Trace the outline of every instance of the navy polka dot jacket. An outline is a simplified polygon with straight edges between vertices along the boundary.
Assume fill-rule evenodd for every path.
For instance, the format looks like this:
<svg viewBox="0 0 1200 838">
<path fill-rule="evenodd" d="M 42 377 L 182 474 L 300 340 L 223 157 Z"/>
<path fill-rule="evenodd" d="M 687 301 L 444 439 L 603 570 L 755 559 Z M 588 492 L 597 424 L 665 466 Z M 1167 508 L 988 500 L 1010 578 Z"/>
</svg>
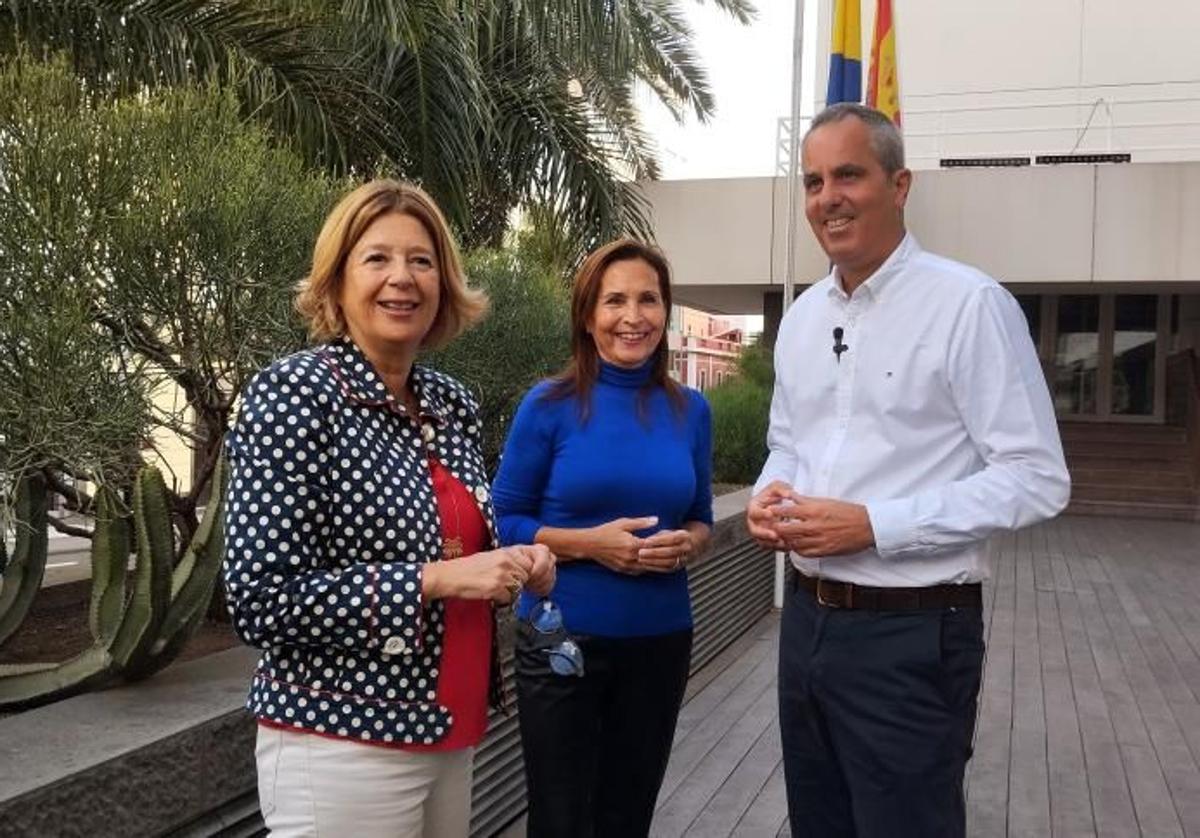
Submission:
<svg viewBox="0 0 1200 838">
<path fill-rule="evenodd" d="M 238 421 L 227 442 L 230 468 L 224 577 L 235 628 L 245 642 L 264 650 L 249 693 L 248 708 L 260 719 L 321 733 L 380 743 L 436 743 L 448 733 L 454 718 L 436 699 L 444 625 L 442 601 L 422 604 L 421 577 L 424 564 L 442 558 L 441 529 L 426 457 L 437 457 L 472 493 L 495 543 L 494 522 L 482 456 L 476 403 L 455 379 L 417 365 L 409 381 L 420 403 L 419 425 L 410 420 L 402 403 L 391 396 L 367 359 L 351 341 L 343 339 L 280 359 L 254 377 L 244 392 Z"/>
</svg>

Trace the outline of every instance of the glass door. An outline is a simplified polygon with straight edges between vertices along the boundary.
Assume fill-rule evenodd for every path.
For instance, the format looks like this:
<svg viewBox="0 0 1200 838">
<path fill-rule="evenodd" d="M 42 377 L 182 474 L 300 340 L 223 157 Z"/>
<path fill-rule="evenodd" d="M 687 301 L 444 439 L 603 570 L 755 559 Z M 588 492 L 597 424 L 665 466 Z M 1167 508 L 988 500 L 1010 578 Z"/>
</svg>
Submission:
<svg viewBox="0 0 1200 838">
<path fill-rule="evenodd" d="M 1093 417 L 1098 415 L 1101 353 L 1100 330 L 1100 297 L 1091 295 L 1063 295 L 1058 297 L 1053 375 L 1052 386 L 1056 411 L 1060 417 Z"/>
<path fill-rule="evenodd" d="M 1069 294 L 1047 297 L 1044 313 L 1047 322 L 1042 335 L 1047 371 L 1057 415 L 1064 419 L 1116 422 L 1162 422 L 1165 409 L 1165 344 L 1169 322 L 1169 296 L 1151 294 L 1118 294 L 1096 295 Z"/>
<path fill-rule="evenodd" d="M 1115 295 L 1114 299 L 1114 320 L 1110 403 L 1111 413 L 1115 416 L 1131 416 L 1152 417 L 1156 411 L 1158 336 L 1158 297 L 1154 295 Z"/>
</svg>

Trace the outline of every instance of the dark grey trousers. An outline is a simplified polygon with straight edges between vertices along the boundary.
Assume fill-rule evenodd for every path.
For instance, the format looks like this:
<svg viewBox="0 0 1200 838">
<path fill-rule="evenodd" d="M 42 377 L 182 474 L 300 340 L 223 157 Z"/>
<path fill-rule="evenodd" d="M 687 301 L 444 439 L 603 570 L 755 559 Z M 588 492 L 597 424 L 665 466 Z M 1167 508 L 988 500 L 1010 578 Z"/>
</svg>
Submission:
<svg viewBox="0 0 1200 838">
<path fill-rule="evenodd" d="M 787 596 L 782 619 L 779 666 L 780 719 L 791 834 L 798 838 L 960 838 L 965 835 L 964 770 L 970 756 L 984 651 L 982 618 L 980 608 L 953 608 L 897 612 L 829 609 L 818 605 L 812 593 L 794 588 Z"/>
<path fill-rule="evenodd" d="M 518 626 L 516 649 L 517 692 L 529 806 L 527 834 L 531 838 L 644 838 L 649 832 L 658 791 L 665 773 L 678 714 L 687 680 L 692 636 L 691 630 L 652 637 L 612 638 L 573 635 L 585 655 L 585 674 L 582 678 L 555 674 L 549 668 L 541 637 L 523 621 Z"/>
</svg>

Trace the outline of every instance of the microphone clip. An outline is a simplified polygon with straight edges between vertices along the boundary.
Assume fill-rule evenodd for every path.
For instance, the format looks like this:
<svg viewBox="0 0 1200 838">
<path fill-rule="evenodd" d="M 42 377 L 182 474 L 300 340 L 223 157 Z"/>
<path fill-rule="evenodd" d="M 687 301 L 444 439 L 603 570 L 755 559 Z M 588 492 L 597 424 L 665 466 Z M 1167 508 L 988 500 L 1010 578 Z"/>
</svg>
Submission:
<svg viewBox="0 0 1200 838">
<path fill-rule="evenodd" d="M 832 349 L 839 364 L 841 355 L 850 348 L 849 345 L 843 342 L 844 331 L 842 327 L 838 326 L 833 328 L 834 343 Z"/>
</svg>

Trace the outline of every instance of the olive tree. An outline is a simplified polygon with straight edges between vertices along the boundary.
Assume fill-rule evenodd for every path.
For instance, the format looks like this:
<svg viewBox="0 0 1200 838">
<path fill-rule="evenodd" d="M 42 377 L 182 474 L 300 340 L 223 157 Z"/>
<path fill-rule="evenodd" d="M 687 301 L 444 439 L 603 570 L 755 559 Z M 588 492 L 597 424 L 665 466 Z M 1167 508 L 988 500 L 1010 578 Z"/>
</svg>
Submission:
<svg viewBox="0 0 1200 838">
<path fill-rule="evenodd" d="M 89 513 L 93 500 L 80 485 L 131 486 L 134 472 L 154 454 L 155 430 L 163 429 L 186 441 L 195 452 L 191 484 L 171 480 L 170 511 L 183 548 L 198 524 L 196 506 L 202 500 L 238 393 L 249 375 L 271 358 L 302 344 L 304 334 L 291 306 L 294 284 L 304 274 L 318 225 L 345 184 L 318 173 L 241 114 L 233 95 L 214 88 L 176 88 L 119 97 L 97 95 L 79 82 L 63 61 L 40 62 L 19 54 L 0 65 L 0 471 L 10 488 L 21 475 L 38 474 L 77 511 Z M 82 535 L 87 532 L 54 518 L 57 528 Z"/>
</svg>

